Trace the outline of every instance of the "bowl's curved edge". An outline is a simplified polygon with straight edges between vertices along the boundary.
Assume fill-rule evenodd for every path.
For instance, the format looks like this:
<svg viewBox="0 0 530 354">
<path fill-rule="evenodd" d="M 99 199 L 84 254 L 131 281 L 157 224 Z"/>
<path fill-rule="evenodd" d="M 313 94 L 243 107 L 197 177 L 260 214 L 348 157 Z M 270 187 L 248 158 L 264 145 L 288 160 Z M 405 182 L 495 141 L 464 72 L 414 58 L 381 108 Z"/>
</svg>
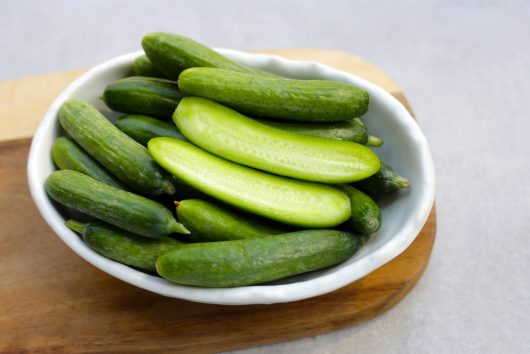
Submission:
<svg viewBox="0 0 530 354">
<path fill-rule="evenodd" d="M 165 296 L 206 303 L 232 305 L 269 304 L 296 301 L 324 294 L 341 288 L 377 269 L 402 253 L 414 240 L 425 224 L 434 202 L 435 183 L 434 168 L 428 144 L 418 125 L 403 105 L 386 91 L 364 79 L 348 73 L 337 70 L 319 63 L 304 61 L 294 61 L 266 54 L 253 54 L 224 49 L 217 50 L 234 60 L 246 63 L 252 60 L 255 67 L 269 66 L 278 67 L 296 65 L 302 70 L 317 72 L 332 79 L 347 80 L 356 85 L 376 92 L 385 98 L 397 113 L 402 124 L 409 124 L 412 129 L 409 133 L 409 138 L 414 139 L 421 155 L 422 169 L 427 185 L 421 199 L 420 212 L 404 228 L 390 240 L 370 255 L 358 260 L 353 264 L 330 274 L 292 284 L 256 286 L 251 286 L 236 288 L 212 289 L 199 288 L 172 284 L 158 277 L 149 275 L 108 259 L 91 250 L 63 224 L 57 221 L 62 219 L 51 203 L 45 192 L 42 182 L 30 170 L 39 164 L 37 148 L 45 138 L 46 132 L 51 128 L 58 110 L 69 94 L 91 78 L 94 74 L 114 66 L 129 64 L 142 53 L 141 51 L 127 54 L 112 59 L 92 68 L 69 85 L 53 102 L 40 124 L 33 139 L 28 158 L 28 185 L 34 202 L 48 224 L 58 236 L 73 250 L 89 263 L 110 274 L 128 283 Z"/>
</svg>

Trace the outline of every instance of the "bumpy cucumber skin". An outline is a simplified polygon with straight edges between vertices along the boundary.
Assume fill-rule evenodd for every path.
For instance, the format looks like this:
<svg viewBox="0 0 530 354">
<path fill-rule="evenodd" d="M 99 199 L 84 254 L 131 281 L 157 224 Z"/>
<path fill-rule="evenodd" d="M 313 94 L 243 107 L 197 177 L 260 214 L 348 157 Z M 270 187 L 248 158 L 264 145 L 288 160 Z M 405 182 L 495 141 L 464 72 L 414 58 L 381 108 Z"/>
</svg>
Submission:
<svg viewBox="0 0 530 354">
<path fill-rule="evenodd" d="M 256 119 L 261 123 L 294 133 L 318 137 L 337 140 L 345 140 L 354 142 L 359 144 L 366 145 L 368 141 L 368 131 L 366 126 L 353 119 L 342 121 L 323 123 L 285 122 L 287 121 L 260 119 Z"/>
<path fill-rule="evenodd" d="M 178 220 L 191 232 L 190 237 L 196 242 L 226 241 L 231 240 L 256 238 L 285 233 L 287 231 L 267 225 L 263 222 L 252 221 L 224 208 L 222 208 L 210 202 L 198 199 L 187 199 L 179 202 L 176 209 Z"/>
<path fill-rule="evenodd" d="M 368 109 L 369 99 L 368 93 L 358 88 L 343 83 L 320 80 L 297 80 L 281 78 L 259 76 L 251 74 L 212 68 L 190 68 L 181 73 L 178 80 L 179 87 L 182 92 L 189 95 L 208 98 L 231 107 L 240 112 L 259 117 L 279 118 L 304 121 L 323 122 L 346 120 L 360 116 L 366 113 Z"/>
<path fill-rule="evenodd" d="M 87 152 L 122 182 L 136 192 L 146 195 L 153 196 L 164 194 L 174 194 L 175 189 L 168 174 L 156 164 L 145 147 L 139 144 L 117 128 L 92 106 L 82 101 L 72 99 L 63 104 L 59 111 L 59 122 L 68 134 Z"/>
<path fill-rule="evenodd" d="M 133 64 L 133 71 L 135 76 L 153 77 L 157 78 L 168 79 L 168 77 L 158 69 L 155 66 L 147 57 L 146 55 L 142 55 L 136 59 Z"/>
<path fill-rule="evenodd" d="M 302 181 L 274 175 L 252 169 L 223 159 L 209 153 L 187 142 L 175 139 L 162 137 L 150 140 L 148 146 L 150 153 L 161 166 L 180 179 L 202 192 L 236 207 L 267 218 L 291 225 L 309 228 L 325 228 L 335 226 L 347 220 L 351 214 L 351 208 L 349 198 L 342 192 L 333 187 L 317 183 Z"/>
<path fill-rule="evenodd" d="M 121 183 L 88 154 L 69 137 L 58 137 L 52 147 L 52 156 L 55 164 L 61 169 L 74 170 L 117 188 L 126 189 L 122 183 Z"/>
<path fill-rule="evenodd" d="M 366 179 L 361 181 L 358 181 L 352 184 L 354 187 L 375 198 L 397 191 L 399 189 L 409 187 L 409 181 L 405 178 L 399 175 L 392 167 L 385 163 L 381 162 L 381 166 L 378 172 Z"/>
<path fill-rule="evenodd" d="M 142 46 L 147 56 L 152 63 L 169 77 L 175 80 L 177 80 L 181 72 L 186 69 L 194 67 L 211 67 L 255 74 L 267 75 L 267 73 L 255 70 L 235 62 L 218 53 L 210 48 L 191 39 L 180 35 L 162 32 L 155 32 L 145 36 L 142 41 Z"/>
<path fill-rule="evenodd" d="M 147 142 L 154 137 L 170 137 L 183 140 L 187 140 L 178 130 L 175 125 L 164 122 L 158 119 L 142 115 L 127 114 L 119 118 L 115 123 L 116 127 L 133 139 L 144 146 L 147 146 Z"/>
<path fill-rule="evenodd" d="M 173 116 L 173 120 L 183 135 L 197 145 L 212 153 L 234 162 L 275 174 L 310 181 L 326 183 L 347 183 L 367 178 L 379 170 L 379 160 L 376 154 L 365 146 L 349 141 L 340 141 L 293 133 L 257 122 L 231 109 L 209 100 L 197 97 L 187 97 L 181 101 Z"/>
<path fill-rule="evenodd" d="M 364 193 L 353 187 L 348 185 L 341 185 L 340 188 L 347 194 L 351 202 L 352 216 L 345 222 L 344 226 L 348 228 L 348 231 L 364 235 L 369 235 L 377 231 L 380 227 L 382 218 L 380 210 L 374 200 Z"/>
<path fill-rule="evenodd" d="M 173 232 L 182 233 L 190 233 L 187 229 L 176 221 L 170 211 L 160 204 L 138 195 L 115 188 L 76 171 L 67 170 L 55 171 L 46 179 L 45 188 L 49 196 L 59 203 L 139 235 L 155 238 L 165 236 Z"/>
<path fill-rule="evenodd" d="M 184 96 L 179 90 L 175 82 L 163 79 L 148 77 L 133 76 L 118 80 L 108 85 L 105 89 L 103 94 L 103 98 L 108 107 L 116 111 L 135 114 L 143 114 L 163 119 L 169 119 L 179 102 Z"/>
<path fill-rule="evenodd" d="M 152 272 L 156 272 L 156 260 L 162 254 L 183 243 L 170 237 L 162 237 L 155 239 L 143 237 L 102 222 L 92 222 L 85 225 L 82 233 L 83 239 L 90 248 L 108 258 L 127 265 L 132 266 Z"/>
<path fill-rule="evenodd" d="M 157 261 L 157 272 L 163 277 L 175 283 L 207 287 L 232 287 L 258 284 L 283 278 L 331 266 L 343 261 L 354 254 L 364 244 L 364 237 L 345 232 L 330 230 L 306 230 L 263 238 L 218 242 L 189 244 L 176 247 L 159 257 Z"/>
</svg>

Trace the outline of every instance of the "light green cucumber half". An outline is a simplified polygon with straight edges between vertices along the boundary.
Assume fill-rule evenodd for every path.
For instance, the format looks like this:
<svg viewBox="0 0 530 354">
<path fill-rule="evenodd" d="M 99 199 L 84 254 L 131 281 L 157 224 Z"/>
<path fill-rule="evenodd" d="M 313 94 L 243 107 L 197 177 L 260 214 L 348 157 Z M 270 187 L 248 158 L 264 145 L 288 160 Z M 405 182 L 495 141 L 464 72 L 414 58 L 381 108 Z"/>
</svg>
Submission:
<svg viewBox="0 0 530 354">
<path fill-rule="evenodd" d="M 309 181 L 328 183 L 347 183 L 364 179 L 379 171 L 380 163 L 377 155 L 365 146 L 349 141 L 340 141 L 293 133 L 263 124 L 247 117 L 231 109 L 209 100 L 197 97 L 183 98 L 173 116 L 173 120 L 183 135 L 197 145 L 208 151 L 231 161 L 276 174 Z"/>
<path fill-rule="evenodd" d="M 165 169 L 180 179 L 202 192 L 234 206 L 277 221 L 292 225 L 309 228 L 323 228 L 332 227 L 341 223 L 348 219 L 351 214 L 350 201 L 346 194 L 330 186 L 287 178 L 255 170 L 223 159 L 217 156 L 213 155 L 190 143 L 171 138 L 161 137 L 149 141 L 148 148 L 154 159 Z"/>
</svg>

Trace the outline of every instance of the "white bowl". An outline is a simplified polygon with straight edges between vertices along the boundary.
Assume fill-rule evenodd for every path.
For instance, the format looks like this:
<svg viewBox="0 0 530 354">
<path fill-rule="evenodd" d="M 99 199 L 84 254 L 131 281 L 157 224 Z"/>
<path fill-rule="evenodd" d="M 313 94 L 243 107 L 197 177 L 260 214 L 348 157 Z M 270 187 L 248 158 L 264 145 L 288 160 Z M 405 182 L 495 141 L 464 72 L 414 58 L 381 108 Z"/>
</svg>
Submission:
<svg viewBox="0 0 530 354">
<path fill-rule="evenodd" d="M 82 99 L 94 105 L 111 119 L 116 117 L 99 99 L 106 85 L 130 74 L 133 61 L 141 52 L 130 53 L 107 61 L 93 68 L 74 81 L 57 97 L 43 118 L 32 141 L 28 163 L 28 177 L 31 194 L 44 219 L 61 239 L 77 254 L 96 267 L 124 281 L 144 289 L 166 296 L 206 303 L 236 305 L 281 303 L 305 299 L 333 291 L 363 277 L 402 253 L 412 242 L 425 224 L 434 201 L 434 171 L 431 156 L 427 142 L 416 122 L 402 105 L 392 96 L 383 89 L 359 77 L 313 62 L 287 60 L 272 55 L 252 54 L 232 50 L 218 49 L 222 54 L 245 65 L 300 79 L 326 79 L 348 83 L 366 90 L 370 95 L 370 110 L 364 117 L 371 133 L 384 139 L 384 146 L 376 150 L 380 157 L 410 180 L 411 188 L 383 201 L 382 208 L 383 223 L 381 228 L 357 254 L 339 265 L 323 270 L 301 275 L 265 285 L 215 289 L 176 285 L 156 276 L 152 276 L 106 258 L 93 251 L 74 233 L 64 226 L 65 219 L 51 202 L 44 189 L 44 180 L 55 170 L 51 157 L 51 145 L 60 132 L 57 116 L 58 110 L 65 101 L 71 98 Z"/>
</svg>

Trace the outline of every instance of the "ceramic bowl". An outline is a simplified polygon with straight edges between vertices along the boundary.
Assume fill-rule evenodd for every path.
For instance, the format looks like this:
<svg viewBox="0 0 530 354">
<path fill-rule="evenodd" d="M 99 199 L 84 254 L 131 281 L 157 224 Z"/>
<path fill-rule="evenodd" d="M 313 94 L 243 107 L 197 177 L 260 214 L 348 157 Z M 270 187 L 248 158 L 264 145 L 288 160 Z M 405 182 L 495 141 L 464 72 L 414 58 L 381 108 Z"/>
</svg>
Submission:
<svg viewBox="0 0 530 354">
<path fill-rule="evenodd" d="M 368 81 L 351 74 L 314 62 L 286 60 L 272 55 L 252 54 L 232 50 L 218 49 L 221 53 L 240 63 L 289 77 L 301 79 L 323 79 L 339 81 L 359 87 L 367 91 L 370 96 L 369 112 L 363 117 L 371 133 L 384 139 L 385 144 L 376 150 L 380 157 L 410 180 L 411 188 L 382 201 L 382 227 L 357 254 L 337 266 L 263 285 L 216 289 L 177 285 L 156 276 L 150 275 L 103 257 L 86 246 L 81 238 L 64 226 L 65 218 L 44 191 L 44 181 L 55 169 L 50 153 L 52 144 L 61 132 L 57 117 L 58 110 L 65 101 L 71 98 L 82 99 L 94 105 L 112 120 L 116 117 L 99 98 L 107 84 L 131 74 L 133 60 L 142 52 L 131 53 L 111 59 L 93 68 L 71 83 L 55 100 L 43 118 L 34 136 L 30 151 L 27 170 L 30 190 L 35 203 L 43 217 L 60 239 L 82 258 L 101 270 L 130 284 L 165 296 L 207 303 L 235 305 L 280 303 L 301 300 L 334 291 L 359 279 L 385 264 L 400 254 L 411 244 L 426 222 L 433 204 L 435 187 L 433 166 L 428 144 L 418 125 L 401 103 L 383 89 Z"/>
</svg>

